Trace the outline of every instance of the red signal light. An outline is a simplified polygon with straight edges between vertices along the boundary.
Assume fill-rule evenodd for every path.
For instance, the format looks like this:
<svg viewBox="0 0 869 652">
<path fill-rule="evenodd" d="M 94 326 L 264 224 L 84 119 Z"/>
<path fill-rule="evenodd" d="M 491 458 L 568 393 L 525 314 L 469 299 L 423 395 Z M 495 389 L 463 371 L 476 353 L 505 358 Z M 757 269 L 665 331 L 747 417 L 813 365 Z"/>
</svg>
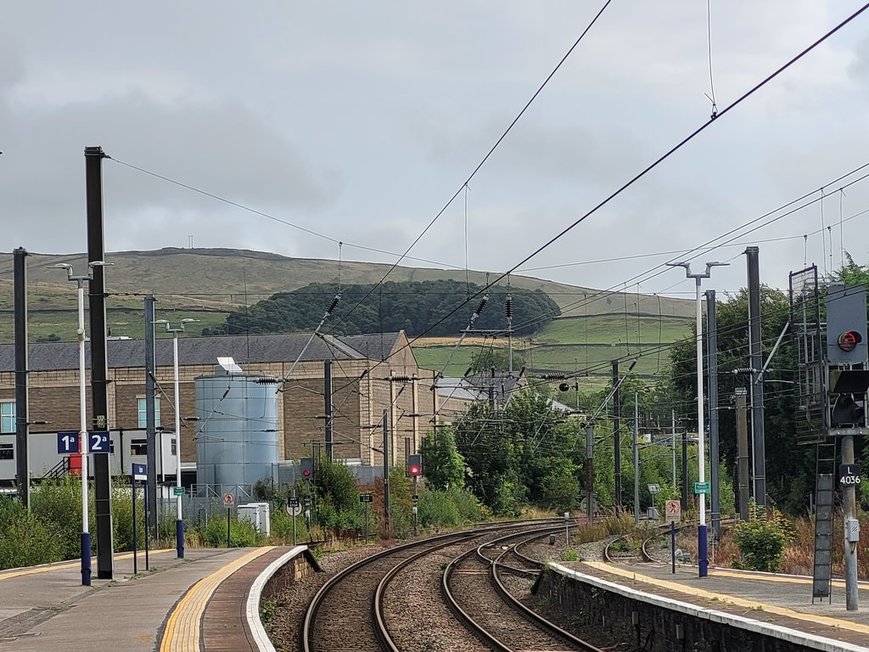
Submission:
<svg viewBox="0 0 869 652">
<path fill-rule="evenodd" d="M 862 340 L 860 333 L 853 331 L 847 331 L 840 334 L 837 339 L 837 343 L 840 349 L 846 352 L 852 352 Z"/>
<path fill-rule="evenodd" d="M 411 477 L 417 477 L 422 475 L 422 457 L 418 454 L 413 454 L 408 456 L 406 467 L 406 476 Z"/>
</svg>

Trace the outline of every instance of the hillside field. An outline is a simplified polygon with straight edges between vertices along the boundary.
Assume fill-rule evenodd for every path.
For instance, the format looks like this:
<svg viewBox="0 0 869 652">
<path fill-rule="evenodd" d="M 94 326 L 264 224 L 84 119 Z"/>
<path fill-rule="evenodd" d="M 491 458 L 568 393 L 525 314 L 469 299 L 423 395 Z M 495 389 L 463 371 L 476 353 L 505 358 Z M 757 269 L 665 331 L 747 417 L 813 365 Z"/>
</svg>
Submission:
<svg viewBox="0 0 869 652">
<path fill-rule="evenodd" d="M 338 268 L 336 261 L 290 258 L 273 254 L 243 250 L 170 248 L 156 251 L 108 252 L 105 273 L 107 293 L 107 324 L 113 336 L 142 337 L 144 330 L 143 301 L 147 294 L 155 295 L 157 317 L 171 320 L 192 317 L 200 321 L 188 325 L 188 332 L 194 336 L 223 322 L 228 313 L 281 292 L 290 291 L 314 282 L 337 284 Z M 559 305 L 562 315 L 529 338 L 514 341 L 514 351 L 525 358 L 529 373 L 589 371 L 589 383 L 606 381 L 611 359 L 646 350 L 634 371 L 651 378 L 667 361 L 665 345 L 689 334 L 694 312 L 693 301 L 648 295 L 602 291 L 513 274 L 510 278 L 512 287 L 543 290 Z M 52 265 L 69 262 L 77 275 L 87 270 L 85 254 L 31 254 L 27 256 L 28 326 L 30 341 L 51 339 L 76 340 L 76 285 L 66 280 L 65 271 Z M 13 255 L 4 253 L 0 257 L 0 342 L 13 343 Z M 426 368 L 443 369 L 460 335 L 454 337 L 426 338 L 413 346 L 419 363 Z M 375 283 L 387 272 L 389 265 L 344 261 L 341 270 L 342 283 Z M 454 279 L 465 281 L 464 270 L 397 267 L 388 277 L 395 281 Z M 473 351 L 493 343 L 476 337 L 454 352 L 444 374 L 459 376 L 468 368 Z M 470 272 L 470 282 L 485 284 L 488 276 L 482 272 Z M 506 283 L 491 291 L 508 291 Z M 506 339 L 498 339 L 495 346 L 506 346 Z"/>
</svg>

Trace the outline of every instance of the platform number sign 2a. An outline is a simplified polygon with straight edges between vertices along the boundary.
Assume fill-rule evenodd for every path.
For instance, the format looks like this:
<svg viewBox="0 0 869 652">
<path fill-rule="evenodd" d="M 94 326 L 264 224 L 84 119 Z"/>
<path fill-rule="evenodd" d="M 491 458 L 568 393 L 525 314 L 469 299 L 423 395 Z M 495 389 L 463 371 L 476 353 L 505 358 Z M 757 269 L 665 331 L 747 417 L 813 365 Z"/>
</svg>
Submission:
<svg viewBox="0 0 869 652">
<path fill-rule="evenodd" d="M 861 467 L 857 464 L 840 464 L 838 476 L 839 478 L 839 484 L 844 487 L 861 485 Z"/>
<path fill-rule="evenodd" d="M 109 433 L 105 431 L 93 431 L 88 432 L 89 446 L 89 451 L 93 453 L 106 453 L 110 452 L 110 444 Z"/>
</svg>

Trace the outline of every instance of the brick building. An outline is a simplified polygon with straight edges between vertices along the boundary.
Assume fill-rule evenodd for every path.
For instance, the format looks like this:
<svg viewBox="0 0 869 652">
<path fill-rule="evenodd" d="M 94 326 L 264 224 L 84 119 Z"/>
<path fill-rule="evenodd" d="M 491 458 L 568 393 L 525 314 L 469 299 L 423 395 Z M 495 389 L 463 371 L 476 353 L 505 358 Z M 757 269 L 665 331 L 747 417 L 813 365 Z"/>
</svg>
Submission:
<svg viewBox="0 0 869 652">
<path fill-rule="evenodd" d="M 232 357 L 244 372 L 276 377 L 280 460 L 311 456 L 313 449 L 324 444 L 324 360 L 332 361 L 334 457 L 382 466 L 383 434 L 380 426 L 384 409 L 389 410 L 392 425 L 391 462 L 400 465 L 406 451 L 414 452 L 431 426 L 435 402 L 432 386 L 433 372 L 419 368 L 403 331 L 383 334 L 315 338 L 305 350 L 310 334 L 294 334 L 180 338 L 178 343 L 182 460 L 185 465 L 196 461 L 196 437 L 200 427 L 196 415 L 194 378 L 213 375 L 218 357 Z M 77 431 L 79 419 L 78 368 L 78 343 L 33 343 L 29 349 L 29 417 L 32 435 L 42 432 Z M 107 342 L 109 429 L 114 433 L 141 432 L 145 424 L 144 341 L 121 338 Z M 172 340 L 162 337 L 156 341 L 157 425 L 167 432 L 175 427 Z M 0 447 L 14 447 L 15 418 L 14 345 L 0 345 Z M 457 412 L 465 402 L 451 398 L 450 412 Z M 90 424 L 90 388 L 88 384 L 88 420 Z M 290 370 L 304 348 L 298 364 Z"/>
</svg>

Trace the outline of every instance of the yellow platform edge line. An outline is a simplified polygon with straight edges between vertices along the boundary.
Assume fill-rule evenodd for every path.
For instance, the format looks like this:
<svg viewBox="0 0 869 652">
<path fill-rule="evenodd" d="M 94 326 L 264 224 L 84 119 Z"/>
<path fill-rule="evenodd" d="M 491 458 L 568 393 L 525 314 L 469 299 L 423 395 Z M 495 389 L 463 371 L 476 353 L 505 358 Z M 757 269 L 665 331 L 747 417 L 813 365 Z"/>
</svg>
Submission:
<svg viewBox="0 0 869 652">
<path fill-rule="evenodd" d="M 237 570 L 258 557 L 274 549 L 274 545 L 255 549 L 196 582 L 176 604 L 170 613 L 159 646 L 159 652 L 199 652 L 200 623 L 208 602 L 220 583 Z"/>
<path fill-rule="evenodd" d="M 622 577 L 668 589 L 685 594 L 742 607 L 748 609 L 779 615 L 802 621 L 816 623 L 860 633 L 869 634 L 869 625 L 865 625 L 815 614 L 809 614 L 782 607 L 760 602 L 685 586 L 678 583 L 660 579 L 610 565 L 603 562 L 585 561 L 583 564 L 592 568 Z"/>
</svg>

